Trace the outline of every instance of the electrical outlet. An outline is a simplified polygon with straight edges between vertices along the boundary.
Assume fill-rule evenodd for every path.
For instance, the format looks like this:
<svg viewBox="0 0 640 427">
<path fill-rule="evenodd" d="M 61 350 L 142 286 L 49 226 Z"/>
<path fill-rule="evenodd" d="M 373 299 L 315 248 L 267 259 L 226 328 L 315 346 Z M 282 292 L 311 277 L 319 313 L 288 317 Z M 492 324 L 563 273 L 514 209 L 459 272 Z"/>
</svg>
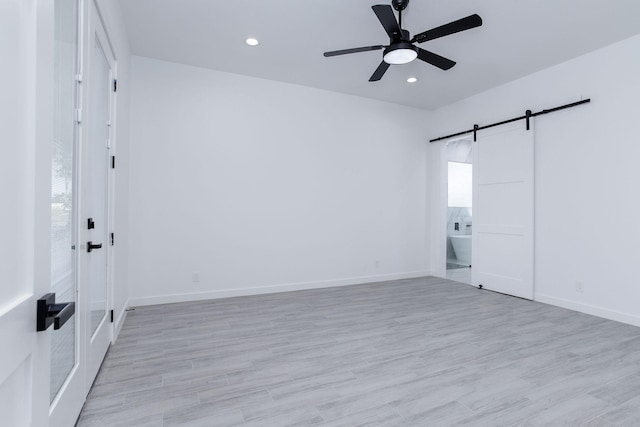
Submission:
<svg viewBox="0 0 640 427">
<path fill-rule="evenodd" d="M 198 272 L 193 272 L 192 275 L 192 282 L 200 282 L 200 273 Z"/>
<path fill-rule="evenodd" d="M 582 281 L 576 281 L 575 286 L 575 288 L 576 292 L 581 293 L 585 292 L 584 291 L 584 285 Z"/>
</svg>

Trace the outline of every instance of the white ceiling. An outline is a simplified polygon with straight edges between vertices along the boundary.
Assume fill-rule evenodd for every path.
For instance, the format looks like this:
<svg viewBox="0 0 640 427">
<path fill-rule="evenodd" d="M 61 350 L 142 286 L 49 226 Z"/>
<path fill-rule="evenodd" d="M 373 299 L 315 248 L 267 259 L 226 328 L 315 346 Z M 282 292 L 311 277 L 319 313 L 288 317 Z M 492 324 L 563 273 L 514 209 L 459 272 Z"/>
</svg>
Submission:
<svg viewBox="0 0 640 427">
<path fill-rule="evenodd" d="M 309 86 L 427 109 L 434 109 L 634 35 L 640 33 L 640 0 L 439 0 L 413 0 L 403 15 L 403 25 L 412 35 L 477 12 L 485 21 L 482 27 L 421 44 L 421 47 L 457 61 L 457 65 L 447 72 L 419 61 L 391 67 L 380 82 L 367 82 L 382 59 L 382 50 L 325 58 L 324 51 L 388 43 L 388 39 L 370 6 L 376 4 L 391 4 L 389 0 L 121 0 L 133 54 L 218 70 Z M 250 36 L 260 39 L 260 46 L 250 48 L 243 41 Z M 411 75 L 420 80 L 413 84 L 405 83 Z"/>
</svg>

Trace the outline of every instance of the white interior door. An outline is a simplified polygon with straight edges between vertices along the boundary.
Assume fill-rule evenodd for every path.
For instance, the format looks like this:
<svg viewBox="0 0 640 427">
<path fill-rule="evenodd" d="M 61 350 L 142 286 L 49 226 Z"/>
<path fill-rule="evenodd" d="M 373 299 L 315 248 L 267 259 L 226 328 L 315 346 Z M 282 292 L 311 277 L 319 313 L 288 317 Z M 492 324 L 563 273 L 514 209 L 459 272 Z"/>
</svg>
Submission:
<svg viewBox="0 0 640 427">
<path fill-rule="evenodd" d="M 76 97 L 75 76 L 77 69 L 77 2 L 73 0 L 0 0 L 0 57 L 6 66 L 0 67 L 0 79 L 8 83 L 0 100 L 0 127 L 3 133 L 3 155 L 0 159 L 0 194 L 3 204 L 0 214 L 0 274 L 2 281 L 0 294 L 0 424 L 10 426 L 73 426 L 84 399 L 81 380 L 83 373 L 79 367 L 78 322 L 70 304 L 51 307 L 51 316 L 41 316 L 42 322 L 37 321 L 38 301 L 48 294 L 55 293 L 55 303 L 76 303 L 75 270 L 75 156 L 77 125 L 74 118 Z"/>
<path fill-rule="evenodd" d="M 53 136 L 51 140 L 50 245 L 50 292 L 55 293 L 56 302 L 74 303 L 78 307 L 77 269 L 78 251 L 78 173 L 78 147 L 79 125 L 76 111 L 79 106 L 79 83 L 76 77 L 79 73 L 79 10 L 79 0 L 54 0 L 53 89 Z M 81 410 L 84 400 L 84 366 L 82 354 L 81 319 L 74 314 L 63 326 L 50 332 L 50 375 L 49 380 L 50 426 L 68 426 L 74 423 Z"/>
<path fill-rule="evenodd" d="M 90 1 L 89 32 L 86 49 L 88 59 L 86 84 L 88 89 L 85 155 L 84 156 L 84 225 L 85 245 L 83 253 L 85 260 L 81 286 L 84 291 L 85 307 L 82 314 L 86 322 L 85 336 L 87 340 L 87 366 L 86 387 L 87 391 L 93 382 L 109 346 L 112 331 L 110 317 L 108 252 L 109 216 L 109 167 L 113 95 L 114 57 L 95 3 Z"/>
<path fill-rule="evenodd" d="M 473 215 L 472 281 L 475 286 L 481 285 L 487 289 L 527 299 L 533 299 L 534 291 L 534 242 L 533 238 L 534 218 L 534 130 L 527 131 L 523 120 L 480 132 L 473 147 L 473 182 L 474 188 Z"/>
<path fill-rule="evenodd" d="M 36 28 L 35 1 L 11 0 L 0 0 L 0 59 L 3 65 L 0 69 L 0 81 L 6 82 L 0 102 L 0 127 L 2 134 L 2 155 L 0 159 L 0 198 L 2 202 L 0 213 L 0 339 L 0 410 L 2 425 L 27 426 L 43 421 L 47 424 L 48 392 L 48 338 L 47 334 L 37 333 L 35 313 L 36 299 L 49 288 L 47 283 L 40 281 L 36 283 L 34 275 L 34 207 L 35 185 L 34 181 L 36 144 L 29 123 L 35 119 L 35 96 L 28 88 L 35 83 L 35 42 L 31 37 Z"/>
</svg>

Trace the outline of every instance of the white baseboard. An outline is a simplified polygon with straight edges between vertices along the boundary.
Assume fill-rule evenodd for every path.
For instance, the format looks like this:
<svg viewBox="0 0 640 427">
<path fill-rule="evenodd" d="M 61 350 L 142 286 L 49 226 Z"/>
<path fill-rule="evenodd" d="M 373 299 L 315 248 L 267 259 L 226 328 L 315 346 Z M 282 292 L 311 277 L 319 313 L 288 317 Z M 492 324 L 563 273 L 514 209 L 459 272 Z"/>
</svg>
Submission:
<svg viewBox="0 0 640 427">
<path fill-rule="evenodd" d="M 620 312 L 604 308 L 581 303 L 573 301 L 542 294 L 535 294 L 535 301 L 560 307 L 616 321 L 636 326 L 640 326 L 640 316 Z"/>
<path fill-rule="evenodd" d="M 126 318 L 127 313 L 127 309 L 129 306 L 129 300 L 127 300 L 127 301 L 122 308 L 122 310 L 117 317 L 116 322 L 115 320 L 113 335 L 112 344 L 115 343 L 121 331 L 123 325 Z"/>
<path fill-rule="evenodd" d="M 214 299 L 284 292 L 334 287 L 387 281 L 422 277 L 431 275 L 430 271 L 419 271 L 381 275 L 356 277 L 343 279 L 286 284 L 238 289 L 218 290 L 204 292 L 136 297 L 131 297 L 128 302 L 127 306 L 140 306 Z"/>
</svg>

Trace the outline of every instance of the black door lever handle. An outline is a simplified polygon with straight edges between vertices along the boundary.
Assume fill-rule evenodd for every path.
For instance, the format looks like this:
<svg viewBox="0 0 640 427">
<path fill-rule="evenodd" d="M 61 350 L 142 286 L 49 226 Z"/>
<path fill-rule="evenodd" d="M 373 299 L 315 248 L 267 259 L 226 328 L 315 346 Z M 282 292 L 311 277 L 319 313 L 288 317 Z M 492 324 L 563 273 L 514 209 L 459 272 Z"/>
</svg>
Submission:
<svg viewBox="0 0 640 427">
<path fill-rule="evenodd" d="M 37 301 L 37 331 L 45 331 L 53 323 L 55 331 L 59 329 L 75 314 L 75 302 L 61 303 L 56 304 L 55 299 L 55 293 L 50 293 L 45 295 Z"/>
<path fill-rule="evenodd" d="M 92 241 L 88 241 L 87 244 L 87 252 L 90 253 L 95 249 L 99 249 L 102 248 L 102 243 L 97 244 L 93 244 Z"/>
</svg>

